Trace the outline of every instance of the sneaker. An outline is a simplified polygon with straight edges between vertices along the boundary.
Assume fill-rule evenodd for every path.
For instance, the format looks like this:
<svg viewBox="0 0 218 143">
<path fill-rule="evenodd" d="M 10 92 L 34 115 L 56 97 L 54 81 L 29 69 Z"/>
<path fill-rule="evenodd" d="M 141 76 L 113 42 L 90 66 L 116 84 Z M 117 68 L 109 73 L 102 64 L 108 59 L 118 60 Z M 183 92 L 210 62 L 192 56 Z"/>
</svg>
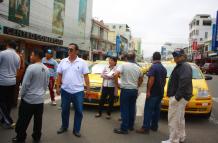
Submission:
<svg viewBox="0 0 218 143">
<path fill-rule="evenodd" d="M 111 119 L 111 117 L 112 116 L 108 115 L 107 114 L 106 119 L 110 120 L 108 119 Z"/>
<path fill-rule="evenodd" d="M 160 143 L 171 143 L 170 140 L 165 140 L 167 141 L 163 141 Z"/>
<path fill-rule="evenodd" d="M 54 106 L 58 105 L 57 104 L 55 101 L 51 101 L 51 105 Z"/>
<path fill-rule="evenodd" d="M 12 123 L 11 126 L 12 129 L 15 129 L 16 125 L 16 123 Z"/>
<path fill-rule="evenodd" d="M 101 117 L 101 115 L 102 114 L 98 113 L 94 116 L 97 118 Z"/>
</svg>

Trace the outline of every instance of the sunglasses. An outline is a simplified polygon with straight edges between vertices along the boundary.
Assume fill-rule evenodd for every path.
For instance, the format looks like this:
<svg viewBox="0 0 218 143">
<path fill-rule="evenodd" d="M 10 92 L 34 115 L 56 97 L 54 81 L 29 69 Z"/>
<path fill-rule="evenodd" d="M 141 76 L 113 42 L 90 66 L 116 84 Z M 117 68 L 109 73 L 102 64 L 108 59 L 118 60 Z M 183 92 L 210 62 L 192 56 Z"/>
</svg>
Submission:
<svg viewBox="0 0 218 143">
<path fill-rule="evenodd" d="M 72 52 L 76 51 L 76 50 L 72 48 L 68 48 L 69 53 L 70 52 Z"/>
</svg>

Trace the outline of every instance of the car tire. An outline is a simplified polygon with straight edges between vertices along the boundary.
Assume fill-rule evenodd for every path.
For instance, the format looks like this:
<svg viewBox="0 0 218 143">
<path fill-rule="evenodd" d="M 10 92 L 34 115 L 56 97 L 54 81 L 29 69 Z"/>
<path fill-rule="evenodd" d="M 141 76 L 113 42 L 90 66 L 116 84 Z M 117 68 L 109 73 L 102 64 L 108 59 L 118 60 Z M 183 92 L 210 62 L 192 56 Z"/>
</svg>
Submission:
<svg viewBox="0 0 218 143">
<path fill-rule="evenodd" d="M 209 119 L 211 115 L 212 110 L 211 112 L 210 110 L 210 112 L 204 115 L 205 120 L 206 119 Z"/>
</svg>

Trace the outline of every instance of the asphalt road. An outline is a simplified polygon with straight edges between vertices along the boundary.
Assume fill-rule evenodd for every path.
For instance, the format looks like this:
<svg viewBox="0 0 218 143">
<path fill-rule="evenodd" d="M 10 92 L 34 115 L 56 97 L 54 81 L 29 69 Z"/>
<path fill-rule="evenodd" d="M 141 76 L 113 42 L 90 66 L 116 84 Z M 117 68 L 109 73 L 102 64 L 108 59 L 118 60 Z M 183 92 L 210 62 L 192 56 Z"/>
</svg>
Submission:
<svg viewBox="0 0 218 143">
<path fill-rule="evenodd" d="M 95 107 L 85 107 L 84 112 L 84 118 L 81 131 L 82 135 L 82 138 L 76 138 L 72 133 L 73 119 L 74 113 L 72 108 L 70 123 L 70 128 L 68 132 L 64 134 L 60 135 L 55 134 L 57 130 L 61 124 L 60 111 L 56 105 L 56 107 L 48 105 L 49 101 L 48 96 L 47 96 L 43 120 L 43 130 L 42 143 L 159 143 L 163 140 L 167 140 L 168 136 L 167 116 L 163 113 L 160 120 L 160 127 L 158 132 L 152 132 L 148 135 L 144 135 L 136 134 L 134 131 L 129 133 L 128 135 L 118 135 L 113 133 L 113 129 L 116 127 L 119 127 L 120 122 L 118 121 L 119 115 L 120 117 L 119 109 L 115 109 L 114 113 L 112 115 L 112 119 L 110 120 L 105 119 L 105 114 L 102 118 L 96 119 L 94 116 L 97 111 Z M 214 104 L 211 118 L 209 120 L 199 117 L 194 116 L 186 118 L 186 124 L 187 138 L 186 143 L 218 143 L 218 93 L 218 87 L 217 89 L 218 81 L 218 76 L 213 76 L 213 80 L 208 81 L 210 92 L 214 99 Z M 145 98 L 140 96 L 138 100 L 137 107 L 137 118 L 135 124 L 135 128 L 140 128 L 143 120 L 142 116 L 143 106 L 142 104 L 144 99 Z M 11 142 L 11 138 L 15 136 L 14 130 L 5 130 L 0 127 L 0 143 L 6 143 Z M 28 129 L 28 136 L 26 142 L 28 143 L 32 143 L 31 135 L 32 131 L 32 122 Z M 17 109 L 14 109 L 12 114 L 14 119 L 17 120 Z M 143 92 L 146 90 L 144 85 L 140 90 Z"/>
</svg>

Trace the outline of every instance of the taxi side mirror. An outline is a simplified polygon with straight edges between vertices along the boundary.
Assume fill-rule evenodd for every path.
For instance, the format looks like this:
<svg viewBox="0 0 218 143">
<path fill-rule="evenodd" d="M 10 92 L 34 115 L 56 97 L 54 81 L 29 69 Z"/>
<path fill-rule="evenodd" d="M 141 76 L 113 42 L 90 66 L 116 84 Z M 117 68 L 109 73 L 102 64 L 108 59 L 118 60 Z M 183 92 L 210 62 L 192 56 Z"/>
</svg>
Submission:
<svg viewBox="0 0 218 143">
<path fill-rule="evenodd" d="M 212 80 L 213 79 L 212 76 L 205 76 L 205 80 Z"/>
</svg>

